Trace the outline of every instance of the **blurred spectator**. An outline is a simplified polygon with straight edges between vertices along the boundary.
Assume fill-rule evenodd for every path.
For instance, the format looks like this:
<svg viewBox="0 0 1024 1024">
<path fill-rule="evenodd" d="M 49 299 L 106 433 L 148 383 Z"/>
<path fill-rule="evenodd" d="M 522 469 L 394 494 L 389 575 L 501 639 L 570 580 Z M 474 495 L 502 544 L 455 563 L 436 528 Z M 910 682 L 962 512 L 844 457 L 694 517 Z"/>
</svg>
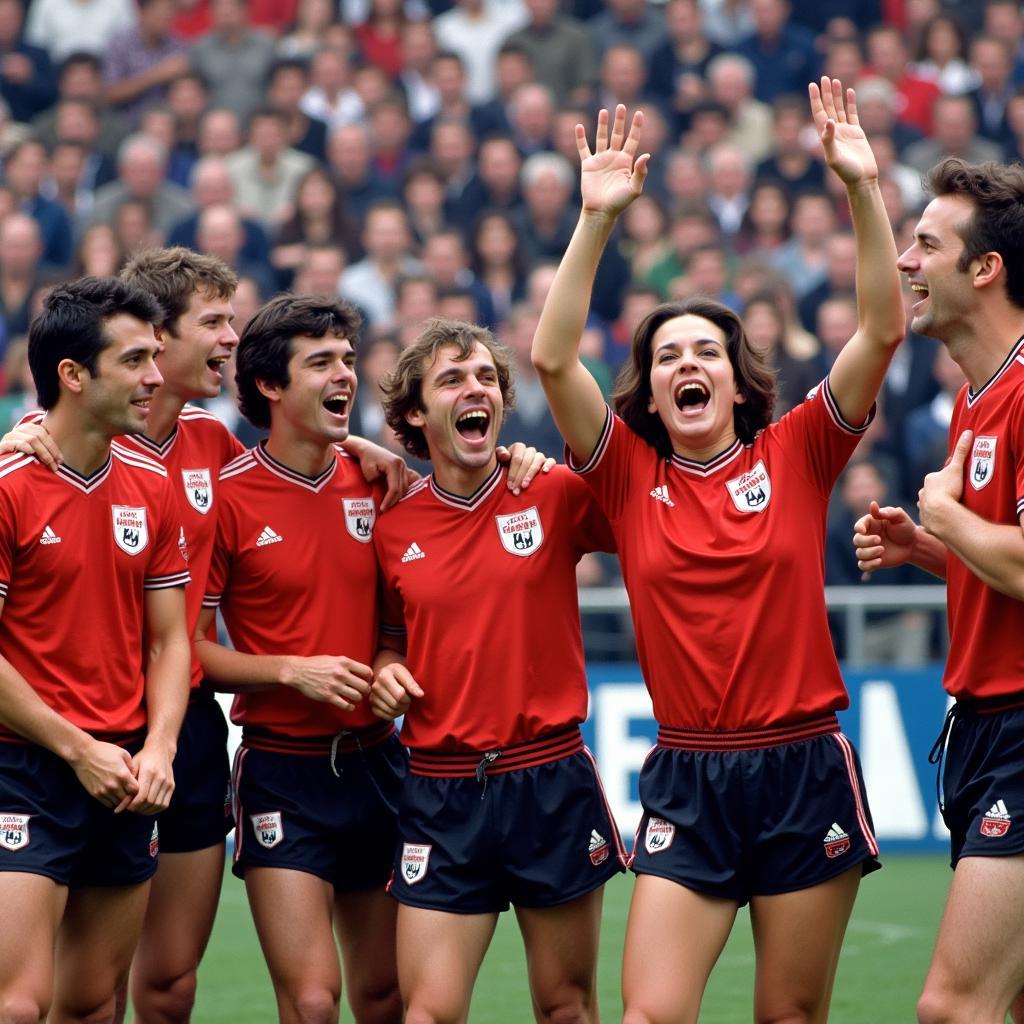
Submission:
<svg viewBox="0 0 1024 1024">
<path fill-rule="evenodd" d="M 300 101 L 300 109 L 309 116 L 325 123 L 329 131 L 360 121 L 364 113 L 363 101 L 353 87 L 350 62 L 347 55 L 335 49 L 324 48 L 316 53 L 312 62 L 309 87 Z"/>
<path fill-rule="evenodd" d="M 617 104 L 624 104 L 630 112 L 638 108 L 648 109 L 658 107 L 661 103 L 660 98 L 652 96 L 647 90 L 648 67 L 646 58 L 640 49 L 631 44 L 617 43 L 607 48 L 599 64 L 599 83 L 594 106 L 614 111 Z"/>
<path fill-rule="evenodd" d="M 271 68 L 266 94 L 268 105 L 282 113 L 286 119 L 286 140 L 290 147 L 322 163 L 326 161 L 327 126 L 324 121 L 307 115 L 301 108 L 301 101 L 309 85 L 307 66 L 300 58 L 281 59 Z"/>
<path fill-rule="evenodd" d="M 665 181 L 665 190 L 670 210 L 678 211 L 681 207 L 689 207 L 704 203 L 708 183 L 706 170 L 700 157 L 697 153 L 680 149 L 671 149 L 666 153 L 664 161 L 666 166 Z"/>
<path fill-rule="evenodd" d="M 437 307 L 437 315 L 444 319 L 457 320 L 469 323 L 481 323 L 486 319 L 482 315 L 474 295 L 469 289 L 455 285 L 443 287 L 438 290 Z"/>
<path fill-rule="evenodd" d="M 411 239 L 406 212 L 397 201 L 381 199 L 372 203 L 366 215 L 362 240 L 365 257 L 345 270 L 342 275 L 339 288 L 342 297 L 354 302 L 364 310 L 370 327 L 389 326 L 393 320 L 395 304 L 395 285 L 400 277 L 418 273 L 421 265 L 409 255 Z"/>
<path fill-rule="evenodd" d="M 444 228 L 446 224 L 445 209 L 445 176 L 434 160 L 428 157 L 421 157 L 409 165 L 404 178 L 401 194 L 402 201 L 405 206 L 415 246 L 419 248 L 431 236 Z"/>
<path fill-rule="evenodd" d="M 689 125 L 689 117 L 695 105 L 706 96 L 706 73 L 709 62 L 723 50 L 708 38 L 704 31 L 702 14 L 697 0 L 668 0 L 665 6 L 665 28 L 667 37 L 659 43 L 650 58 L 648 86 L 652 93 L 659 96 L 673 115 L 675 132 L 685 130 Z"/>
<path fill-rule="evenodd" d="M 481 286 L 485 289 L 494 312 L 496 323 L 500 325 L 505 320 L 512 305 L 525 297 L 526 262 L 513 219 L 504 211 L 490 210 L 484 212 L 474 226 L 469 245 L 470 267 Z"/>
<path fill-rule="evenodd" d="M 371 143 L 368 128 L 363 123 L 353 123 L 336 128 L 328 137 L 328 167 L 341 194 L 345 197 L 346 205 L 352 216 L 361 225 L 371 204 L 393 193 L 373 174 Z"/>
<path fill-rule="evenodd" d="M 39 113 L 51 105 L 56 97 L 51 61 L 46 48 L 28 43 L 23 36 L 23 9 L 20 0 L 0 0 L 0 95 L 8 104 L 11 120 L 28 123 Z"/>
<path fill-rule="evenodd" d="M 935 105 L 935 127 L 932 137 L 923 139 L 907 147 L 902 156 L 903 163 L 923 174 L 938 162 L 948 156 L 958 156 L 973 164 L 989 160 L 1001 161 L 1004 151 L 1002 146 L 977 134 L 977 123 L 974 105 L 970 97 L 965 95 L 941 96 Z"/>
<path fill-rule="evenodd" d="M 372 161 L 375 175 L 390 188 L 397 191 L 403 179 L 412 157 L 409 145 L 412 126 L 404 101 L 400 93 L 392 91 L 369 108 L 369 126 L 372 149 Z"/>
<path fill-rule="evenodd" d="M 522 199 L 519 183 L 522 160 L 519 152 L 511 137 L 497 134 L 482 141 L 477 154 L 477 168 L 484 194 L 485 206 L 490 209 L 497 209 L 511 212 L 521 207 Z"/>
<path fill-rule="evenodd" d="M 944 344 L 936 344 L 932 373 L 941 389 L 930 402 L 910 411 L 904 419 L 902 440 L 907 462 L 907 482 L 909 490 L 918 487 L 926 474 L 940 469 L 948 458 L 949 432 L 954 402 L 966 379 L 959 365 L 952 358 Z"/>
<path fill-rule="evenodd" d="M 97 188 L 114 180 L 117 175 L 115 164 L 100 148 L 100 137 L 101 125 L 96 108 L 90 101 L 82 99 L 63 99 L 57 105 L 53 127 L 54 134 L 53 153 L 63 144 L 68 143 L 81 146 L 86 155 L 78 186 L 90 194 Z M 83 213 L 88 211 L 82 207 Z"/>
<path fill-rule="evenodd" d="M 1007 107 L 1007 121 L 1010 132 L 1010 139 L 1005 150 L 1005 159 L 1011 161 L 1024 161 L 1024 86 L 1017 88 Z"/>
<path fill-rule="evenodd" d="M 11 120 L 9 108 L 6 101 L 0 95 L 0 163 L 5 158 L 7 153 L 19 142 L 32 137 L 31 126 Z"/>
<path fill-rule="evenodd" d="M 727 143 L 730 127 L 728 110 L 721 104 L 709 98 L 698 103 L 694 108 L 690 116 L 689 129 L 681 137 L 680 144 L 682 148 L 706 161 L 709 153 L 716 147 Z"/>
<path fill-rule="evenodd" d="M 399 454 L 404 451 L 385 421 L 382 405 L 383 394 L 380 388 L 380 380 L 395 367 L 403 347 L 393 335 L 383 335 L 360 342 L 357 353 L 357 366 L 359 382 L 358 400 L 355 404 L 351 432 L 379 444 Z"/>
<path fill-rule="evenodd" d="M 407 22 L 403 28 L 401 37 L 402 43 L 403 69 L 398 77 L 397 84 L 405 96 L 410 115 L 417 125 L 435 115 L 440 107 L 440 94 L 430 75 L 431 63 L 438 50 L 431 23 L 427 21 L 416 22 Z"/>
<path fill-rule="evenodd" d="M 979 134 L 1003 147 L 1007 145 L 1012 134 L 1007 121 L 1007 106 L 1014 91 L 1013 73 L 1014 67 L 1012 53 L 1007 43 L 1000 39 L 988 36 L 981 36 L 974 39 L 971 46 L 971 67 L 977 71 L 979 80 L 976 88 L 971 89 L 967 94 L 974 102 Z"/>
<path fill-rule="evenodd" d="M 245 232 L 239 212 L 230 204 L 214 204 L 200 211 L 196 233 L 196 251 L 217 257 L 239 274 L 252 278 L 257 284 L 261 293 L 269 296 L 276 292 L 276 283 L 267 264 L 247 262 L 244 257 Z"/>
<path fill-rule="evenodd" d="M 700 0 L 704 24 L 709 40 L 727 50 L 733 50 L 742 39 L 747 38 L 754 30 L 755 25 L 750 0 Z"/>
<path fill-rule="evenodd" d="M 462 60 L 466 73 L 466 96 L 470 102 L 477 105 L 486 103 L 494 99 L 496 91 L 495 72 L 498 54 L 508 35 L 526 25 L 527 16 L 521 0 L 456 0 L 453 7 L 434 18 L 433 27 L 438 44 L 442 49 L 457 54 Z"/>
<path fill-rule="evenodd" d="M 354 34 L 362 61 L 379 68 L 391 78 L 396 78 L 402 68 L 401 31 L 406 19 L 402 0 L 370 0 L 369 9 L 365 18 L 354 27 Z"/>
<path fill-rule="evenodd" d="M 851 231 L 834 231 L 826 240 L 824 249 L 825 267 L 825 279 L 802 298 L 798 305 L 799 319 L 808 331 L 814 331 L 819 306 L 827 299 L 841 295 L 854 296 L 856 285 L 856 241 Z"/>
<path fill-rule="evenodd" d="M 669 237 L 667 212 L 657 199 L 644 193 L 634 201 L 622 215 L 622 226 L 623 238 L 620 244 L 620 251 L 629 264 L 631 282 L 645 281 L 647 275 L 671 253 L 672 247 Z"/>
<path fill-rule="evenodd" d="M 301 61 L 305 65 L 322 45 L 325 30 L 337 19 L 337 5 L 331 0 L 299 0 L 296 7 L 295 20 L 277 42 L 276 47 L 277 54 L 286 61 Z"/>
<path fill-rule="evenodd" d="M 135 0 L 137 11 L 137 23 L 118 31 L 109 40 L 104 55 L 105 98 L 107 103 L 122 112 L 130 124 L 136 125 L 142 112 L 151 107 L 164 105 L 167 100 L 167 86 L 178 76 L 188 73 L 191 67 L 186 44 L 172 34 L 171 27 L 175 11 L 175 0 Z"/>
<path fill-rule="evenodd" d="M 184 187 L 189 183 L 193 166 L 199 155 L 199 128 L 202 116 L 208 105 L 208 95 L 205 82 L 200 75 L 191 72 L 180 76 L 168 85 L 167 106 L 175 121 L 175 133 L 174 144 L 171 152 L 168 179 Z"/>
<path fill-rule="evenodd" d="M 823 188 L 825 180 L 824 166 L 816 157 L 818 144 L 813 126 L 809 121 L 806 100 L 802 97 L 791 94 L 777 97 L 771 108 L 771 124 L 772 152 L 756 167 L 756 178 L 778 181 L 785 187 L 791 198 L 802 190 Z M 813 138 L 815 149 L 811 150 L 806 141 L 809 133 Z M 858 91 L 858 106 L 861 98 Z"/>
<path fill-rule="evenodd" d="M 672 218 L 669 231 L 671 251 L 644 275 L 644 282 L 658 289 L 664 299 L 669 298 L 669 288 L 671 281 L 686 274 L 692 254 L 703 245 L 716 242 L 721 238 L 717 221 L 705 205 L 702 203 L 679 207 Z"/>
<path fill-rule="evenodd" d="M 163 246 L 166 236 L 154 223 L 152 205 L 148 202 L 128 196 L 122 199 L 117 205 L 113 213 L 112 226 L 118 244 L 127 257 L 142 250 Z"/>
<path fill-rule="evenodd" d="M 804 401 L 809 391 L 819 383 L 824 375 L 820 361 L 813 357 L 799 356 L 790 351 L 788 340 L 788 325 L 773 293 L 760 291 L 747 300 L 743 310 L 744 330 L 751 345 L 765 356 L 769 366 L 777 372 L 777 393 L 773 419 L 777 420 L 788 411 Z"/>
<path fill-rule="evenodd" d="M 807 295 L 826 278 L 826 250 L 827 240 L 835 229 L 836 221 L 835 211 L 832 201 L 825 192 L 807 191 L 795 197 L 791 221 L 792 237 L 772 254 L 772 262 L 776 268 L 783 272 L 791 282 L 798 300 Z"/>
<path fill-rule="evenodd" d="M 814 333 L 822 345 L 821 356 L 824 371 L 830 369 L 837 355 L 857 330 L 858 321 L 856 301 L 853 296 L 840 294 L 825 299 L 818 307 Z"/>
<path fill-rule="evenodd" d="M 4 179 L 11 192 L 17 209 L 33 218 L 38 224 L 42 242 L 42 262 L 52 268 L 65 268 L 72 258 L 72 235 L 70 218 L 60 204 L 44 197 L 41 191 L 44 179 L 48 172 L 48 157 L 45 147 L 37 140 L 29 138 L 16 144 L 8 154 L 4 167 Z"/>
<path fill-rule="evenodd" d="M 209 32 L 192 45 L 190 56 L 193 67 L 202 75 L 208 86 L 211 106 L 231 109 L 243 121 L 261 104 L 267 75 L 274 58 L 274 44 L 270 36 L 253 28 L 249 18 L 247 0 L 211 0 L 212 27 Z"/>
<path fill-rule="evenodd" d="M 920 77 L 933 82 L 946 94 L 962 94 L 976 85 L 978 76 L 971 68 L 967 60 L 967 37 L 959 23 L 950 14 L 938 13 L 925 23 L 912 71 Z"/>
<path fill-rule="evenodd" d="M 96 190 L 91 221 L 110 224 L 114 222 L 117 210 L 127 200 L 134 200 L 145 205 L 148 211 L 148 219 L 161 236 L 166 237 L 170 230 L 194 210 L 190 195 L 179 186 L 166 181 L 168 155 L 165 147 L 149 136 L 137 134 L 126 139 L 119 150 L 118 159 L 119 179 Z"/>
<path fill-rule="evenodd" d="M 760 101 L 769 103 L 781 94 L 800 93 L 818 76 L 820 62 L 812 31 L 790 21 L 790 6 L 787 0 L 751 0 L 750 9 L 754 24 L 753 31 L 736 45 L 736 51 L 751 61 L 755 71 L 755 95 Z"/>
<path fill-rule="evenodd" d="M 825 33 L 833 21 L 841 19 L 861 28 L 876 24 L 883 19 L 883 0 L 793 0 L 791 17 L 793 21 L 817 34 Z"/>
<path fill-rule="evenodd" d="M 382 69 L 372 64 L 364 64 L 355 66 L 352 76 L 352 86 L 363 104 L 364 112 L 369 110 L 378 103 L 390 96 L 394 88 L 394 82 Z"/>
<path fill-rule="evenodd" d="M 77 52 L 68 57 L 60 67 L 57 80 L 58 104 L 40 113 L 32 122 L 33 134 L 51 150 L 58 138 L 56 123 L 62 100 L 81 100 L 90 103 L 99 120 L 99 133 L 95 144 L 97 149 L 108 157 L 112 157 L 129 131 L 122 117 L 104 108 L 102 100 L 103 84 L 99 59 L 92 54 Z"/>
<path fill-rule="evenodd" d="M 898 95 L 892 83 L 880 77 L 871 77 L 857 84 L 857 105 L 861 125 L 872 142 L 883 136 L 891 138 L 900 160 L 908 146 L 925 138 L 925 134 L 908 124 L 902 123 L 896 119 Z"/>
<path fill-rule="evenodd" d="M 39 283 L 39 267 L 43 251 L 42 238 L 37 222 L 27 214 L 16 212 L 9 214 L 0 221 L 0 319 L 5 326 L 4 343 L 27 334 L 31 317 L 31 303 L 33 294 Z"/>
<path fill-rule="evenodd" d="M 436 315 L 439 296 L 439 290 L 433 279 L 422 273 L 399 277 L 395 287 L 395 333 L 403 347 L 409 347 L 421 332 L 424 321 Z"/>
<path fill-rule="evenodd" d="M 497 56 L 495 68 L 496 92 L 492 100 L 480 104 L 477 110 L 480 123 L 488 126 L 487 131 L 494 133 L 506 133 L 511 130 L 513 98 L 520 87 L 534 80 L 533 66 L 529 55 L 522 47 L 506 42 L 501 47 Z"/>
<path fill-rule="evenodd" d="M 739 231 L 733 239 L 733 247 L 739 255 L 767 256 L 779 248 L 789 237 L 789 223 L 791 207 L 788 193 L 780 182 L 769 179 L 756 182 L 750 193 L 750 201 L 741 221 Z"/>
<path fill-rule="evenodd" d="M 985 34 L 1001 40 L 1006 44 L 1010 53 L 1013 66 L 1013 79 L 1016 84 L 1024 84 L 1024 14 L 1018 0 L 987 0 L 984 7 L 983 24 Z"/>
<path fill-rule="evenodd" d="M 471 296 L 476 308 L 476 317 L 469 322 L 480 322 L 494 330 L 496 326 L 496 314 L 488 290 L 475 276 L 471 269 L 462 234 L 458 229 L 448 228 L 433 235 L 424 242 L 421 254 L 423 269 L 437 285 L 439 291 L 456 288 L 464 290 Z"/>
<path fill-rule="evenodd" d="M 267 107 L 253 113 L 249 121 L 248 145 L 225 159 L 235 190 L 235 198 L 241 213 L 261 222 L 266 230 L 272 232 L 294 212 L 295 196 L 299 181 L 316 165 L 313 157 L 287 146 L 287 116 L 280 111 Z"/>
<path fill-rule="evenodd" d="M 559 103 L 585 104 L 589 102 L 596 77 L 596 65 L 589 35 L 586 28 L 576 19 L 560 13 L 558 0 L 525 0 L 530 19 L 524 27 L 511 35 L 508 41 L 523 48 L 530 56 L 536 79 L 552 89 Z"/>
<path fill-rule="evenodd" d="M 910 58 L 905 41 L 899 29 L 892 26 L 878 25 L 871 29 L 867 38 L 867 50 L 870 67 L 875 74 L 891 84 L 895 92 L 895 100 L 893 110 L 896 120 L 913 127 L 926 136 L 932 131 L 933 105 L 941 93 L 938 85 L 913 73 L 910 69 Z M 860 107 L 860 89 L 858 85 L 858 110 Z M 901 148 L 898 139 L 896 147 Z"/>
<path fill-rule="evenodd" d="M 738 314 L 743 304 L 739 297 L 729 286 L 729 257 L 725 246 L 718 242 L 708 242 L 697 247 L 689 256 L 686 274 L 669 282 L 669 300 L 680 300 L 695 295 L 707 297 L 726 305 Z"/>
<path fill-rule="evenodd" d="M 29 8 L 24 38 L 31 44 L 46 50 L 53 62 L 59 63 L 74 52 L 83 51 L 102 58 L 112 37 L 119 31 L 129 27 L 134 23 L 135 14 L 131 0 L 33 0 Z"/>
<path fill-rule="evenodd" d="M 595 58 L 600 62 L 611 47 L 630 46 L 639 51 L 646 65 L 665 37 L 665 17 L 661 10 L 643 0 L 605 0 L 605 9 L 587 22 L 586 27 L 589 31 Z"/>
<path fill-rule="evenodd" d="M 431 135 L 430 155 L 444 176 L 445 182 L 445 219 L 466 233 L 486 202 L 483 186 L 476 172 L 474 157 L 474 140 L 469 128 L 463 120 L 445 116 L 437 119 L 434 123 Z"/>
<path fill-rule="evenodd" d="M 768 157 L 773 148 L 772 127 L 773 113 L 771 107 L 753 98 L 754 69 L 747 59 L 733 54 L 722 54 L 712 59 L 707 69 L 708 83 L 711 99 L 727 110 L 730 127 L 728 141 L 740 149 L 753 161 L 760 161 Z"/>
<path fill-rule="evenodd" d="M 338 245 L 307 245 L 302 260 L 296 270 L 293 286 L 294 291 L 301 294 L 317 294 L 337 297 L 340 279 L 346 264 L 345 252 Z"/>
<path fill-rule="evenodd" d="M 538 82 L 529 82 L 519 87 L 512 96 L 509 112 L 511 133 L 520 154 L 525 157 L 552 150 L 555 119 L 557 111 L 554 94 L 549 87 Z"/>
<path fill-rule="evenodd" d="M 859 102 L 859 91 L 865 68 L 864 54 L 859 37 L 855 34 L 852 38 L 848 37 L 827 38 L 824 44 L 823 74 L 841 81 L 856 83 Z"/>
<path fill-rule="evenodd" d="M 197 141 L 198 153 L 200 157 L 217 157 L 226 158 L 234 154 L 242 145 L 242 129 L 240 120 L 233 111 L 223 108 L 211 108 L 204 113 L 199 123 Z"/>
<path fill-rule="evenodd" d="M 443 51 L 433 57 L 430 67 L 431 81 L 436 88 L 439 101 L 436 112 L 429 118 L 418 124 L 414 130 L 410 142 L 413 148 L 426 151 L 430 148 L 434 125 L 442 119 L 462 121 L 479 139 L 493 131 L 501 131 L 505 124 L 500 118 L 499 113 L 489 106 L 473 106 L 467 98 L 465 72 L 462 59 L 454 53 Z"/>
<path fill-rule="evenodd" d="M 560 258 L 575 227 L 577 216 L 574 202 L 576 185 L 575 173 L 563 157 L 553 153 L 536 153 L 524 162 L 521 173 L 521 186 L 524 198 L 524 208 L 516 216 L 521 241 L 530 264 Z"/>
<path fill-rule="evenodd" d="M 750 202 L 750 192 L 753 182 L 752 165 L 747 154 L 732 144 L 723 143 L 713 149 L 708 156 L 708 169 L 709 189 L 707 199 L 708 206 L 718 221 L 722 235 L 729 239 L 737 235 Z"/>
<path fill-rule="evenodd" d="M 124 264 L 125 256 L 110 225 L 96 224 L 86 229 L 78 243 L 70 274 L 74 278 L 85 276 L 108 277 L 117 275 Z"/>
<path fill-rule="evenodd" d="M 621 313 L 619 317 L 609 325 L 605 351 L 605 360 L 611 373 L 616 373 L 629 356 L 633 337 L 636 329 L 645 316 L 664 300 L 660 290 L 641 283 L 634 283 L 629 286 L 623 296 Z"/>
<path fill-rule="evenodd" d="M 86 222 L 91 211 L 94 200 L 95 161 L 103 163 L 103 158 L 93 152 L 84 144 L 76 141 L 61 141 L 55 146 L 50 160 L 49 175 L 44 181 L 41 190 L 43 195 L 61 206 L 72 224 Z"/>
</svg>

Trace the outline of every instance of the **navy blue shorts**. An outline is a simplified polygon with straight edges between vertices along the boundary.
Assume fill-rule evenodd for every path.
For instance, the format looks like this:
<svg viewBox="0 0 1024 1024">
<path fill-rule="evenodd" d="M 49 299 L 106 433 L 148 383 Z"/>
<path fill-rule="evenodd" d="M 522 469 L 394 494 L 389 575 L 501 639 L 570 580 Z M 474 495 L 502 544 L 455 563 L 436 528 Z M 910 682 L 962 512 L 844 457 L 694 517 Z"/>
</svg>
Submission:
<svg viewBox="0 0 1024 1024">
<path fill-rule="evenodd" d="M 542 908 L 566 903 L 603 885 L 610 877 L 624 870 L 627 860 L 619 832 L 607 803 L 592 755 L 586 749 L 536 766 L 476 777 L 439 778 L 416 774 L 416 755 L 404 789 L 399 818 L 400 844 L 396 854 L 390 892 L 401 904 L 428 909 L 471 914 L 501 912 L 509 907 Z"/>
<path fill-rule="evenodd" d="M 0 870 L 44 875 L 72 888 L 136 885 L 148 880 L 156 870 L 159 841 L 157 818 L 125 811 L 116 815 L 85 791 L 69 764 L 46 749 L 30 743 L 0 742 Z M 120 744 L 133 754 L 141 748 L 142 741 Z"/>
<path fill-rule="evenodd" d="M 975 713 L 965 701 L 956 705 L 945 753 L 943 775 L 943 818 L 951 834 L 951 865 L 955 868 L 960 858 L 967 856 L 1010 856 L 1024 852 L 1024 722 L 1024 707 L 989 713 Z"/>
<path fill-rule="evenodd" d="M 636 873 L 661 876 L 700 893 L 747 903 L 753 896 L 779 894 L 810 888 L 861 864 L 864 875 L 878 868 L 878 851 L 856 752 L 847 738 L 837 731 L 751 749 L 674 749 L 665 737 L 680 730 L 660 730 L 659 745 L 650 752 L 640 776 L 640 794 L 643 810 L 631 866 Z"/>
<path fill-rule="evenodd" d="M 170 805 L 159 817 L 161 849 L 165 853 L 181 853 L 201 850 L 220 844 L 233 826 L 230 767 L 227 749 L 228 729 L 223 713 L 212 692 L 200 690 L 193 692 L 179 735 L 176 756 L 173 765 L 175 788 Z"/>
<path fill-rule="evenodd" d="M 283 868 L 307 872 L 325 880 L 339 892 L 383 887 L 389 878 L 397 834 L 396 813 L 408 758 L 389 722 L 383 724 L 390 728 L 383 731 L 374 725 L 361 732 L 369 735 L 362 750 L 350 742 L 355 733 L 342 733 L 333 754 L 329 743 L 321 752 L 290 752 L 254 748 L 245 737 L 235 759 L 236 841 L 233 871 L 240 878 L 249 867 Z"/>
</svg>

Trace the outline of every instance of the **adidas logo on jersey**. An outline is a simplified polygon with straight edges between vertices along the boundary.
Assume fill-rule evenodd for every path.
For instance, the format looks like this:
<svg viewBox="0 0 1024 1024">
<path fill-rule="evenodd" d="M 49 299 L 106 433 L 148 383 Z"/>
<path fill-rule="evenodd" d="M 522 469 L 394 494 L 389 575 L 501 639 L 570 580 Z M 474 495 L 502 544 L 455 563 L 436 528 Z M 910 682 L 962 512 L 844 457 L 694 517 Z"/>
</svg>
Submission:
<svg viewBox="0 0 1024 1024">
<path fill-rule="evenodd" d="M 268 525 L 264 527 L 256 543 L 257 546 L 265 546 L 283 541 L 284 538 L 278 534 Z"/>
<path fill-rule="evenodd" d="M 999 799 L 992 806 L 982 819 L 979 832 L 984 836 L 997 838 L 1006 835 L 1010 828 L 1011 822 L 1011 816 L 1008 812 L 1003 800 Z"/>
<path fill-rule="evenodd" d="M 425 554 L 416 542 L 412 542 L 402 557 L 401 562 L 406 563 L 425 558 Z"/>
<path fill-rule="evenodd" d="M 655 499 L 664 503 L 669 507 L 675 507 L 674 503 L 669 496 L 668 485 L 659 485 L 650 491 L 650 496 Z"/>
<path fill-rule="evenodd" d="M 55 534 L 50 525 L 48 524 L 45 528 L 40 538 L 39 543 L 45 545 L 60 544 L 62 541 L 61 537 Z"/>
<path fill-rule="evenodd" d="M 595 866 L 602 864 L 608 857 L 610 852 L 608 841 L 595 830 L 592 830 L 589 841 L 589 846 L 588 850 L 590 859 Z"/>
<path fill-rule="evenodd" d="M 847 852 L 851 846 L 849 835 L 837 823 L 833 823 L 823 841 L 824 849 L 827 857 L 833 859 Z"/>
</svg>

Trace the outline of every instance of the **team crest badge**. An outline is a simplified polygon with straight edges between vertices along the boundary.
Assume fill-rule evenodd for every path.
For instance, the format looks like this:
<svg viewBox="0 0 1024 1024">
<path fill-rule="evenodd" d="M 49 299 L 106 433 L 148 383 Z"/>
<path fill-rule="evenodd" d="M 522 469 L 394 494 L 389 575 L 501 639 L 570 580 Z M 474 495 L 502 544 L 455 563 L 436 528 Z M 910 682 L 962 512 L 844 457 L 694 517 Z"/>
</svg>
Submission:
<svg viewBox="0 0 1024 1024">
<path fill-rule="evenodd" d="M 156 858 L 159 851 L 159 838 L 158 825 L 155 821 L 153 827 L 149 843 L 149 854 L 151 858 Z"/>
<path fill-rule="evenodd" d="M 355 540 L 365 544 L 372 542 L 372 533 L 376 518 L 376 507 L 372 498 L 361 498 L 357 499 L 342 499 L 346 529 Z"/>
<path fill-rule="evenodd" d="M 13 852 L 17 852 L 27 847 L 30 843 L 30 837 L 29 822 L 31 815 L 0 813 L 0 848 Z"/>
<path fill-rule="evenodd" d="M 140 554 L 148 545 L 147 511 L 145 507 L 131 507 L 114 505 L 112 509 L 114 538 L 116 543 L 123 551 L 132 556 Z"/>
<path fill-rule="evenodd" d="M 997 438 L 993 436 L 979 436 L 974 439 L 968 476 L 971 486 L 976 490 L 980 490 L 989 484 L 994 475 Z"/>
<path fill-rule="evenodd" d="M 771 493 L 771 482 L 764 465 L 763 460 L 759 460 L 753 468 L 741 476 L 727 481 L 726 487 L 735 505 L 740 512 L 764 512 L 770 503 Z"/>
<path fill-rule="evenodd" d="M 846 853 L 852 847 L 849 835 L 844 831 L 840 825 L 833 823 L 823 841 L 824 848 L 826 855 L 829 859 L 834 859 Z"/>
<path fill-rule="evenodd" d="M 265 813 L 250 815 L 256 839 L 264 847 L 268 849 L 276 847 L 284 838 L 284 832 L 281 812 L 269 812 Z"/>
<path fill-rule="evenodd" d="M 401 875 L 406 884 L 412 886 L 421 881 L 426 876 L 432 845 L 426 845 L 403 843 L 401 862 Z"/>
<path fill-rule="evenodd" d="M 997 838 L 1007 835 L 1011 825 L 1011 817 L 1003 801 L 998 799 L 983 817 L 980 826 L 981 835 L 991 838 Z"/>
<path fill-rule="evenodd" d="M 495 516 L 499 534 L 505 550 L 514 555 L 525 557 L 534 554 L 542 544 L 544 539 L 543 527 L 536 506 L 507 516 Z"/>
<path fill-rule="evenodd" d="M 661 818 L 651 817 L 648 822 L 645 834 L 644 845 L 648 854 L 653 855 L 665 851 L 672 845 L 676 830 L 675 825 Z"/>
<path fill-rule="evenodd" d="M 198 512 L 203 515 L 207 514 L 212 506 L 212 485 L 210 472 L 208 468 L 201 469 L 183 469 L 182 474 L 186 498 L 190 505 Z"/>
</svg>

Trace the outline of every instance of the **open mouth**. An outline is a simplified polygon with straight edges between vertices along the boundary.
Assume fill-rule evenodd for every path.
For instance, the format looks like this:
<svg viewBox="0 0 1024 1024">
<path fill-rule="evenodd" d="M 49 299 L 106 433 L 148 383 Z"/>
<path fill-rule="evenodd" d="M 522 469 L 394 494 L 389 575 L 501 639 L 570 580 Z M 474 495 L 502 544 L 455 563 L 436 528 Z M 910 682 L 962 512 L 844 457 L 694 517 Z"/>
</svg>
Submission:
<svg viewBox="0 0 1024 1024">
<path fill-rule="evenodd" d="M 674 398 L 677 408 L 682 411 L 702 411 L 707 405 L 710 399 L 710 393 L 701 383 L 694 381 L 686 381 L 676 390 Z"/>
<path fill-rule="evenodd" d="M 324 400 L 323 405 L 326 410 L 333 415 L 342 416 L 347 415 L 350 400 L 348 395 L 335 395 Z"/>
<path fill-rule="evenodd" d="M 229 356 L 223 356 L 221 357 L 214 357 L 207 361 L 206 365 L 217 374 L 221 374 L 224 366 L 229 360 Z"/>
<path fill-rule="evenodd" d="M 458 417 L 455 426 L 460 435 L 470 440 L 481 440 L 487 436 L 491 416 L 485 410 L 472 410 L 464 413 Z"/>
<path fill-rule="evenodd" d="M 911 283 L 910 289 L 915 299 L 915 305 L 923 301 L 929 297 L 929 290 L 927 285 L 919 283 Z"/>
</svg>

